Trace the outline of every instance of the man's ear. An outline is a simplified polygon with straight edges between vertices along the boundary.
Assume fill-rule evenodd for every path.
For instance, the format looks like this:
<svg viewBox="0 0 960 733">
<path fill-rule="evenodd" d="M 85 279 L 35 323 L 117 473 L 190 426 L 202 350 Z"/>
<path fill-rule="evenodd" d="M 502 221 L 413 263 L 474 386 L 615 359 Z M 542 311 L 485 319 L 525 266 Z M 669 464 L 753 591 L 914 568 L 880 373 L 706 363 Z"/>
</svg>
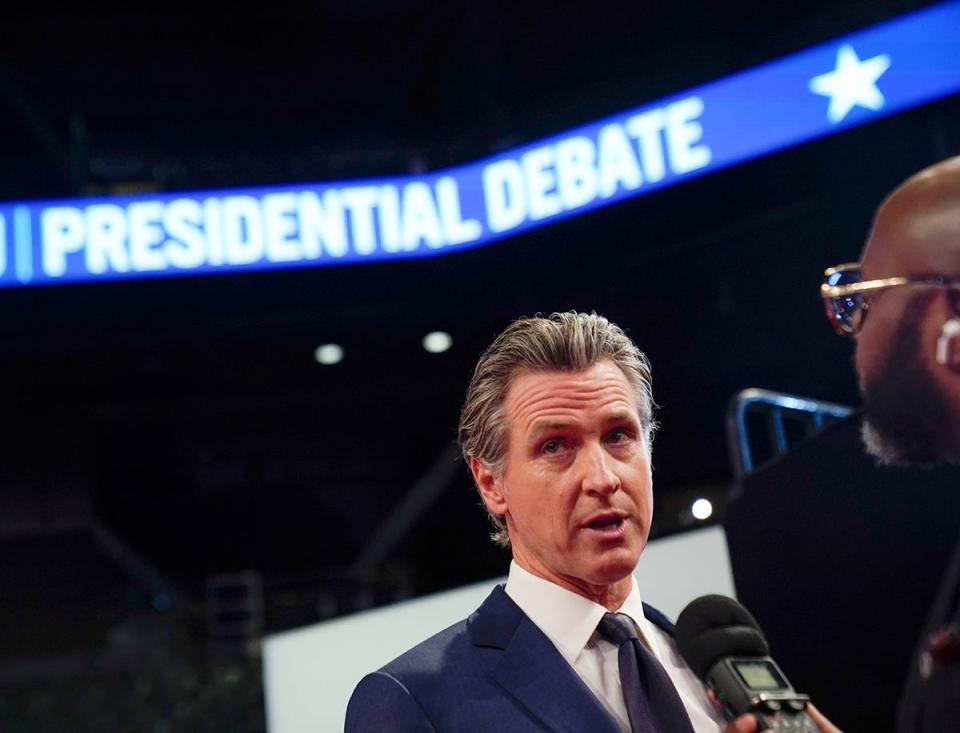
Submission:
<svg viewBox="0 0 960 733">
<path fill-rule="evenodd" d="M 493 472 L 487 465 L 475 457 L 470 457 L 470 468 L 482 499 L 491 513 L 502 516 L 507 513 L 507 503 L 501 480 Z"/>
</svg>

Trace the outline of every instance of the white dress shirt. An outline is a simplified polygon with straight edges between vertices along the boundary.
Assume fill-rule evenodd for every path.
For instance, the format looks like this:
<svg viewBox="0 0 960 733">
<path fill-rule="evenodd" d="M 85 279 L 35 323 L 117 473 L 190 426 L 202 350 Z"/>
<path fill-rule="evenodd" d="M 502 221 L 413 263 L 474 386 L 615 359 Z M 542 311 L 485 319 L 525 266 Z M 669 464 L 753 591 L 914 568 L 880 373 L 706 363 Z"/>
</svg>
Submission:
<svg viewBox="0 0 960 733">
<path fill-rule="evenodd" d="M 551 582 L 533 575 L 512 561 L 505 589 L 506 593 L 550 640 L 607 711 L 614 717 L 623 733 L 632 733 L 620 683 L 617 647 L 596 633 L 596 628 L 607 608 Z M 680 656 L 673 639 L 645 618 L 636 580 L 631 577 L 632 587 L 630 594 L 618 611 L 631 617 L 638 628 L 640 638 L 666 670 L 684 705 L 696 733 L 715 733 L 726 724 L 707 697 L 704 685 L 687 666 Z"/>
</svg>

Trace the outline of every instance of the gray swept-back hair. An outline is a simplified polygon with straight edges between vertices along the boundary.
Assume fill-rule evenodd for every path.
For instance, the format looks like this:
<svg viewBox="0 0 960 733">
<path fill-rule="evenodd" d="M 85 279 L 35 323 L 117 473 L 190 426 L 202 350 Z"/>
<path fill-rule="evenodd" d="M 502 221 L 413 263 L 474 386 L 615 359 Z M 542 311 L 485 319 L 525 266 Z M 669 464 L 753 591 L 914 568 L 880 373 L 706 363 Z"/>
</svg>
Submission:
<svg viewBox="0 0 960 733">
<path fill-rule="evenodd" d="M 634 388 L 639 417 L 649 448 L 656 425 L 653 416 L 652 379 L 649 361 L 622 329 L 602 316 L 571 311 L 518 319 L 510 324 L 481 355 L 469 384 L 460 416 L 458 438 L 466 462 L 475 457 L 497 476 L 501 476 L 505 465 L 508 426 L 504 410 L 504 400 L 513 379 L 523 371 L 557 372 L 586 370 L 601 360 L 609 360 L 618 366 Z M 483 504 L 494 527 L 491 537 L 499 546 L 508 547 L 510 542 L 504 518 L 489 511 Z"/>
</svg>

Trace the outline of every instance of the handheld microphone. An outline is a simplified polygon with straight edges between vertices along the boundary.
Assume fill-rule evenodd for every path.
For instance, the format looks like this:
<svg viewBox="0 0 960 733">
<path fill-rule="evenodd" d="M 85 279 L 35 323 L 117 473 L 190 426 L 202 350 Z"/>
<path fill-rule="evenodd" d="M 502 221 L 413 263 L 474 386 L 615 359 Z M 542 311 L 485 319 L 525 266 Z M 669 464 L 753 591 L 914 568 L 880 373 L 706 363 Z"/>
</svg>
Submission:
<svg viewBox="0 0 960 733">
<path fill-rule="evenodd" d="M 713 691 L 729 720 L 749 711 L 756 716 L 760 730 L 796 733 L 819 733 L 819 728 L 805 711 L 809 696 L 796 692 L 770 655 L 769 646 L 755 619 L 741 604 L 730 598 L 718 595 L 707 595 L 692 601 L 681 613 L 677 621 L 675 639 L 680 652 L 687 664 Z"/>
</svg>

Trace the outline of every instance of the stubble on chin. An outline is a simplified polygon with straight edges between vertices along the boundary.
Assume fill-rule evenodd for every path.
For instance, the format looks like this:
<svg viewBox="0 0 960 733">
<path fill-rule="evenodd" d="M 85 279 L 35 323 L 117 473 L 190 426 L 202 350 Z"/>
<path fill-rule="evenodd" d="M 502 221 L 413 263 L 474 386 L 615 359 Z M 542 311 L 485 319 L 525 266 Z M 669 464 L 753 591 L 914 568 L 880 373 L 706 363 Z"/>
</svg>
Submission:
<svg viewBox="0 0 960 733">
<path fill-rule="evenodd" d="M 861 440 L 867 452 L 883 465 L 898 466 L 906 465 L 910 462 L 904 459 L 903 452 L 895 439 L 889 438 L 872 424 L 868 418 L 864 417 L 861 423 Z"/>
<path fill-rule="evenodd" d="M 949 410 L 946 396 L 941 393 L 936 381 L 921 358 L 920 323 L 924 309 L 922 296 L 911 301 L 891 337 L 891 349 L 882 366 L 861 385 L 863 400 L 862 440 L 866 450 L 883 464 L 892 465 L 926 464 L 947 460 L 948 446 L 954 422 Z"/>
</svg>

